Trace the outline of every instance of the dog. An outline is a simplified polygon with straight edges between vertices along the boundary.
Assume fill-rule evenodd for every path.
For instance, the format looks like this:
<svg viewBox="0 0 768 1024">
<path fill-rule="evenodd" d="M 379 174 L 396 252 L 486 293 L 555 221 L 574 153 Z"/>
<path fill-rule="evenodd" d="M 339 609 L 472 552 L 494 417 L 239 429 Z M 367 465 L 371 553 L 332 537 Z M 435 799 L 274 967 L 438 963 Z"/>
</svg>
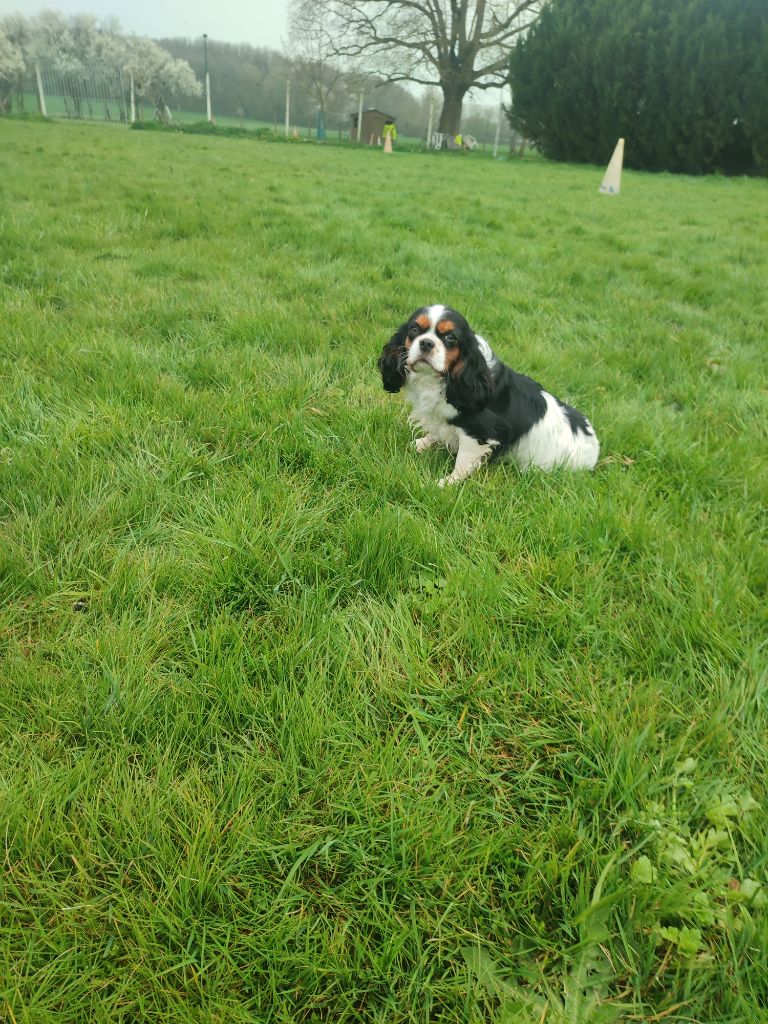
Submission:
<svg viewBox="0 0 768 1024">
<path fill-rule="evenodd" d="M 524 470 L 534 465 L 547 471 L 561 465 L 573 469 L 592 469 L 597 464 L 600 446 L 591 422 L 579 411 L 556 398 L 534 380 L 511 369 L 501 361 L 484 338 L 474 332 L 462 315 L 445 304 L 419 307 L 388 341 L 378 361 L 384 389 L 395 394 L 403 388 L 413 408 L 409 419 L 425 433 L 413 442 L 418 453 L 440 442 L 457 456 L 452 473 L 439 481 L 440 486 L 458 483 L 474 472 L 487 459 L 494 460 L 508 455 Z"/>
</svg>

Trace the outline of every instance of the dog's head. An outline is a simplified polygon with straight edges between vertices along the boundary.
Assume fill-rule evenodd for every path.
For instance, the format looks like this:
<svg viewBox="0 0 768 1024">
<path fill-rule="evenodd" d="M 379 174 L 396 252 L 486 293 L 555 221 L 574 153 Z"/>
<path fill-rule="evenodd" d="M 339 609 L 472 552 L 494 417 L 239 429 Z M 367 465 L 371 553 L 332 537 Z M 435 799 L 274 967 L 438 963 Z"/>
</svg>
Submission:
<svg viewBox="0 0 768 1024">
<path fill-rule="evenodd" d="M 392 337 L 383 350 L 378 363 L 386 391 L 397 392 L 402 388 L 410 374 L 430 373 L 445 378 L 446 400 L 461 412 L 478 412 L 486 403 L 491 385 L 489 367 L 476 336 L 463 316 L 444 304 L 418 308 Z"/>
</svg>

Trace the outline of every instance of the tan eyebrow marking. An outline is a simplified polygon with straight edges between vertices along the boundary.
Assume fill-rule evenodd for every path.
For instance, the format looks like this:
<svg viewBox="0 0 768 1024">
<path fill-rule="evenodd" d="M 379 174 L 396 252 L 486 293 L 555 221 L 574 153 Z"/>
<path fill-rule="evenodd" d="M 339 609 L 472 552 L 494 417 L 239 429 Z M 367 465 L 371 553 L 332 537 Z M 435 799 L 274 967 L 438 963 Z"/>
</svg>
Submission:
<svg viewBox="0 0 768 1024">
<path fill-rule="evenodd" d="M 428 329 L 430 325 L 429 318 L 425 314 L 421 314 L 415 318 L 415 322 L 424 330 Z"/>
<path fill-rule="evenodd" d="M 456 325 L 453 321 L 448 319 L 444 319 L 437 323 L 437 330 L 441 333 L 445 334 L 450 332 L 454 330 Z"/>
</svg>

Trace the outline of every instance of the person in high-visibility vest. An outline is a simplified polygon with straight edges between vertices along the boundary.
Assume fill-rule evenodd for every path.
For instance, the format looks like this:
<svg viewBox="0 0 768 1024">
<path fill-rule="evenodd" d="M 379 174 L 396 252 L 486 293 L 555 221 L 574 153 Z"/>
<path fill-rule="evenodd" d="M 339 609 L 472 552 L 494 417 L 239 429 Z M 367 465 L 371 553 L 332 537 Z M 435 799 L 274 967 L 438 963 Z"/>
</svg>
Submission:
<svg viewBox="0 0 768 1024">
<path fill-rule="evenodd" d="M 383 139 L 390 138 L 393 144 L 397 139 L 397 131 L 395 123 L 391 120 L 386 120 L 383 130 Z"/>
</svg>

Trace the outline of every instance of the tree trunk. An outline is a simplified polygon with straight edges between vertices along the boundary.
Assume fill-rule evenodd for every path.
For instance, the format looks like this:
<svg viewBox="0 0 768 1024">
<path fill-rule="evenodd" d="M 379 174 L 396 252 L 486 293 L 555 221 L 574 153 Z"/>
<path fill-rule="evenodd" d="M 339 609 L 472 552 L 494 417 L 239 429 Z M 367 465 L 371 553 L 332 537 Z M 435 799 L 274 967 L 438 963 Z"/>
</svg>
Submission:
<svg viewBox="0 0 768 1024">
<path fill-rule="evenodd" d="M 437 131 L 452 137 L 459 133 L 461 120 L 463 101 L 467 89 L 462 83 L 449 81 L 441 83 L 443 94 L 443 105 L 440 115 Z"/>
</svg>

